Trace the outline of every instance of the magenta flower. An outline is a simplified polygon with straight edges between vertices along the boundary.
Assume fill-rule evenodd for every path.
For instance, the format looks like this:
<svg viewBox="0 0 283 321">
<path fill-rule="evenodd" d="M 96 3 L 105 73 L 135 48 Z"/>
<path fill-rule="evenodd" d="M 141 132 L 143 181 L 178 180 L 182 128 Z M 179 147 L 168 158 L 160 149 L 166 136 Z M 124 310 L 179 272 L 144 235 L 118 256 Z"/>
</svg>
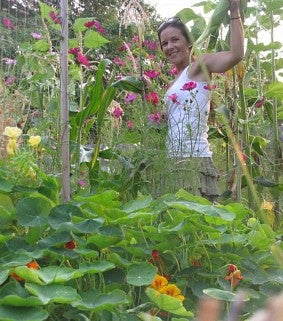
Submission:
<svg viewBox="0 0 283 321">
<path fill-rule="evenodd" d="M 181 89 L 182 90 L 187 90 L 189 91 L 195 89 L 197 87 L 197 83 L 194 81 L 190 81 L 186 83 L 185 83 Z"/>
<path fill-rule="evenodd" d="M 151 92 L 149 93 L 145 96 L 145 98 L 146 100 L 156 107 L 159 101 L 159 97 L 157 93 L 155 92 Z"/>
<path fill-rule="evenodd" d="M 137 35 L 132 38 L 132 42 L 137 43 L 139 42 L 139 36 Z"/>
<path fill-rule="evenodd" d="M 144 40 L 144 46 L 153 51 L 157 49 L 157 45 L 156 42 L 149 40 Z"/>
<path fill-rule="evenodd" d="M 15 27 L 9 18 L 3 18 L 3 25 L 7 28 L 13 30 L 15 29 Z"/>
<path fill-rule="evenodd" d="M 210 85 L 209 83 L 207 86 L 206 84 L 203 88 L 206 90 L 213 90 L 217 88 L 217 84 L 212 84 Z"/>
<path fill-rule="evenodd" d="M 170 69 L 169 74 L 173 76 L 173 75 L 177 75 L 178 74 L 178 70 L 177 67 L 174 66 L 174 67 Z"/>
<path fill-rule="evenodd" d="M 126 65 L 127 64 L 118 57 L 115 57 L 113 60 L 113 62 L 117 65 L 122 66 L 122 67 Z"/>
<path fill-rule="evenodd" d="M 118 118 L 122 117 L 123 113 L 124 113 L 123 109 L 119 107 L 115 107 L 111 114 L 113 117 Z"/>
<path fill-rule="evenodd" d="M 161 116 L 159 112 L 154 113 L 149 115 L 149 120 L 151 123 L 155 123 L 155 124 L 159 125 L 161 120 Z"/>
<path fill-rule="evenodd" d="M 86 56 L 84 55 L 80 52 L 77 53 L 77 58 L 78 62 L 87 67 L 89 67 L 90 64 Z"/>
<path fill-rule="evenodd" d="M 95 26 L 95 20 L 91 20 L 93 21 L 89 21 L 85 23 L 84 24 L 85 27 L 90 28 L 94 26 Z"/>
<path fill-rule="evenodd" d="M 75 55 L 76 55 L 80 52 L 80 48 L 76 47 L 77 48 L 69 48 L 68 53 Z"/>
<path fill-rule="evenodd" d="M 258 108 L 262 107 L 266 99 L 266 97 L 262 97 L 260 100 L 259 98 L 255 104 L 255 108 Z"/>
<path fill-rule="evenodd" d="M 168 96 L 168 99 L 172 101 L 174 103 L 179 105 L 181 103 L 179 102 L 178 101 L 178 97 L 176 93 L 172 93 L 174 94 Z"/>
<path fill-rule="evenodd" d="M 124 102 L 128 103 L 132 102 L 137 98 L 137 94 L 135 93 L 129 92 L 131 93 L 127 93 L 124 99 Z"/>
<path fill-rule="evenodd" d="M 130 129 L 132 129 L 133 128 L 133 124 L 131 120 L 129 120 L 126 122 L 126 126 Z"/>
<path fill-rule="evenodd" d="M 78 186 L 83 187 L 87 186 L 87 184 L 84 180 L 80 179 L 79 179 L 77 183 L 78 183 Z"/>
<path fill-rule="evenodd" d="M 95 27 L 98 32 L 102 34 L 105 34 L 106 33 L 105 29 L 103 29 L 99 22 L 95 20 L 91 20 L 93 21 L 89 21 L 84 24 L 84 26 L 88 28 Z"/>
<path fill-rule="evenodd" d="M 54 11 L 50 11 L 49 15 L 52 20 L 55 24 L 59 24 L 61 23 L 61 19 L 59 15 L 59 13 L 55 13 Z"/>
<path fill-rule="evenodd" d="M 130 43 L 125 43 L 127 44 L 124 44 L 116 49 L 119 51 L 125 51 L 129 49 L 131 45 Z"/>
<path fill-rule="evenodd" d="M 151 60 L 155 59 L 155 55 L 153 54 L 148 54 L 147 58 Z"/>
<path fill-rule="evenodd" d="M 42 34 L 34 32 L 31 32 L 31 35 L 33 39 L 38 40 L 43 38 Z"/>
<path fill-rule="evenodd" d="M 14 76 L 10 76 L 12 75 L 8 76 L 5 78 L 5 84 L 6 86 L 10 86 L 16 81 L 16 77 Z"/>
<path fill-rule="evenodd" d="M 154 70 L 147 70 L 149 71 L 144 71 L 144 74 L 151 79 L 153 79 L 157 78 L 160 74 L 161 73 Z"/>
</svg>

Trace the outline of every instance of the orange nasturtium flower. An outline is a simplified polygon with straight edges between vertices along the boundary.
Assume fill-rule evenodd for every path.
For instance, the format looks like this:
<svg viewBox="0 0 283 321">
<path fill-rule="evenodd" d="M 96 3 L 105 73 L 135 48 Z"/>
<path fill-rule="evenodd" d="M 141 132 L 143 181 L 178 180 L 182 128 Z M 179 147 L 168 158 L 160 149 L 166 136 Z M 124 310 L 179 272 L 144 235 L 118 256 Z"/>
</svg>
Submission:
<svg viewBox="0 0 283 321">
<path fill-rule="evenodd" d="M 149 286 L 152 288 L 158 291 L 162 288 L 168 284 L 168 281 L 166 277 L 162 276 L 157 274 L 154 279 L 151 285 Z"/>
<path fill-rule="evenodd" d="M 32 261 L 28 263 L 27 262 L 26 266 L 31 269 L 35 269 L 38 270 L 39 268 L 39 266 L 37 262 L 36 261 Z M 11 273 L 11 277 L 19 281 L 23 281 L 24 279 L 16 274 L 17 273 Z"/>
<path fill-rule="evenodd" d="M 75 241 L 73 240 L 70 241 L 64 244 L 64 247 L 67 249 L 71 250 L 77 248 L 77 245 Z"/>
<path fill-rule="evenodd" d="M 232 287 L 236 287 L 243 278 L 243 277 L 240 270 L 238 269 L 236 265 L 232 264 L 229 264 L 228 267 L 228 273 L 225 278 L 225 280 L 227 280 L 231 282 Z"/>
<path fill-rule="evenodd" d="M 166 294 L 175 298 L 181 301 L 184 301 L 185 299 L 186 298 L 182 295 L 181 294 L 181 290 L 174 284 L 168 284 L 159 290 L 160 293 L 162 294 Z"/>
<path fill-rule="evenodd" d="M 181 301 L 183 301 L 185 298 L 181 293 L 180 289 L 174 284 L 168 283 L 168 281 L 166 277 L 157 274 L 155 277 L 155 278 L 150 286 L 152 288 L 159 292 L 159 293 L 168 295 L 180 300 Z"/>
</svg>

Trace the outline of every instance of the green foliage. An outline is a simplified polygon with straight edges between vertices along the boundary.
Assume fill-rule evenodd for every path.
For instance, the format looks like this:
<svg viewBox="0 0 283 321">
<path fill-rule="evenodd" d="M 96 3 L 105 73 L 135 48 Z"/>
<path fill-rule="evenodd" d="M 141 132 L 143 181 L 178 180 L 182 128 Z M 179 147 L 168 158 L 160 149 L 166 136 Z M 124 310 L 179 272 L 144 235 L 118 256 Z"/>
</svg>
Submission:
<svg viewBox="0 0 283 321">
<path fill-rule="evenodd" d="M 232 303 L 237 290 L 244 290 L 246 294 L 246 303 L 252 313 L 253 309 L 249 302 L 263 295 L 262 289 L 268 286 L 270 291 L 275 294 L 282 283 L 280 264 L 269 250 L 280 234 L 267 225 L 254 218 L 250 218 L 253 213 L 237 203 L 221 206 L 211 205 L 207 200 L 197 199 L 184 191 L 154 200 L 149 196 L 140 196 L 126 203 L 120 202 L 118 193 L 109 190 L 93 195 L 77 196 L 67 204 L 56 204 L 44 196 L 24 193 L 7 211 L 11 211 L 10 215 L 3 214 L 7 224 L 13 226 L 17 233 L 6 229 L 7 239 L 2 239 L 1 245 L 0 304 L 2 315 L 9 315 L 10 320 L 18 320 L 17 312 L 25 310 L 31 319 L 36 318 L 43 321 L 47 316 L 53 321 L 53 314 L 59 316 L 59 311 L 72 312 L 76 321 L 75 315 L 81 314 L 90 319 L 93 314 L 98 320 L 102 320 L 104 311 L 111 311 L 112 315 L 127 314 L 141 318 L 153 307 L 165 312 L 175 320 L 175 316 L 192 317 L 196 310 L 196 301 L 204 294 Z M 157 273 L 167 275 L 172 283 L 177 284 L 186 298 L 183 302 L 167 294 L 162 294 L 150 286 Z M 236 288 L 226 279 L 227 267 L 236 263 L 244 277 Z M 30 235 L 35 228 L 41 231 L 39 238 L 33 239 Z M 27 266 L 28 262 L 35 261 L 40 265 L 38 269 Z M 13 199 L 13 188 L 6 195 Z M 282 244 L 277 243 L 282 252 Z M 16 274 L 20 281 L 14 279 Z"/>
</svg>

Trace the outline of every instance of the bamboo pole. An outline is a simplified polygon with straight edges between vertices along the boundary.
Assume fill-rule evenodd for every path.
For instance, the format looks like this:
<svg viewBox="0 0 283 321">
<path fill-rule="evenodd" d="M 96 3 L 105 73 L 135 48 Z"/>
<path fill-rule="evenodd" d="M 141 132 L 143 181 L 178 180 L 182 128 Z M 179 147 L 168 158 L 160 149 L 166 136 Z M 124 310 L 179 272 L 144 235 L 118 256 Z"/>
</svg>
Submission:
<svg viewBox="0 0 283 321">
<path fill-rule="evenodd" d="M 279 176 L 280 166 L 279 168 L 280 160 L 280 151 L 279 142 L 278 127 L 279 129 L 278 120 L 278 102 L 277 98 L 273 98 L 273 102 L 272 127 L 273 135 L 272 139 L 273 153 L 273 160 L 274 164 L 272 170 L 275 183 L 279 184 Z M 275 190 L 273 194 L 275 206 L 274 207 L 277 223 L 279 225 L 282 218 L 280 215 L 280 197 L 279 190 Z M 272 82 L 276 82 L 275 65 L 275 51 L 273 48 L 271 51 L 271 62 L 272 78 Z M 273 12 L 270 13 L 271 31 L 271 42 L 274 43 L 274 17 Z"/>
<path fill-rule="evenodd" d="M 70 163 L 69 140 L 69 112 L 68 89 L 68 0 L 61 0 L 60 3 L 61 27 L 61 35 L 60 58 L 60 75 L 61 97 L 61 150 L 62 172 L 62 203 L 70 201 Z"/>
</svg>

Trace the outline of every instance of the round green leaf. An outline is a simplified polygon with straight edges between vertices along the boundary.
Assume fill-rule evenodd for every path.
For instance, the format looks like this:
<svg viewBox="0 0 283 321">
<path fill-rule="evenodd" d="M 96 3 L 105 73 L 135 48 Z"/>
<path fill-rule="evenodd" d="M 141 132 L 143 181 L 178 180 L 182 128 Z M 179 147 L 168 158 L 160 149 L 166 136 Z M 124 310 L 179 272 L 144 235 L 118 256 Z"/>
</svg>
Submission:
<svg viewBox="0 0 283 321">
<path fill-rule="evenodd" d="M 35 296 L 31 296 L 29 292 L 18 282 L 17 281 L 7 282 L 4 286 L 3 285 L 0 289 L 0 305 L 6 305 L 28 307 L 42 306 L 42 302 L 36 297 Z"/>
<path fill-rule="evenodd" d="M 48 222 L 51 226 L 52 228 L 57 230 L 59 227 L 65 223 L 67 223 L 71 222 L 72 218 L 72 216 L 77 216 L 81 217 L 82 213 L 80 209 L 76 206 L 74 206 L 70 204 L 60 204 L 52 209 L 49 216 L 48 217 Z"/>
<path fill-rule="evenodd" d="M 88 262 L 83 262 L 80 266 L 80 271 L 84 273 L 88 273 L 90 274 L 97 273 L 101 273 L 112 269 L 116 266 L 112 263 L 108 261 L 99 261 L 97 262 L 92 263 Z"/>
<path fill-rule="evenodd" d="M 76 300 L 78 301 L 71 304 L 81 310 L 101 311 L 105 310 L 110 311 L 114 308 L 119 306 L 120 308 L 121 304 L 128 304 L 128 300 L 125 293 L 122 291 L 118 289 L 116 289 L 111 292 L 107 293 L 99 293 L 98 291 L 92 290 L 81 294 L 82 300 Z"/>
<path fill-rule="evenodd" d="M 54 283 L 63 283 L 69 280 L 81 277 L 84 274 L 79 270 L 66 267 L 53 266 L 49 266 L 41 269 L 37 271 L 37 273 L 40 278 L 43 282 L 47 284 Z"/>
<path fill-rule="evenodd" d="M 232 292 L 222 290 L 215 288 L 208 288 L 203 290 L 203 293 L 207 295 L 220 300 L 229 301 L 234 301 L 236 297 L 236 294 Z"/>
<path fill-rule="evenodd" d="M 39 227 L 47 223 L 47 217 L 51 210 L 53 206 L 52 202 L 45 197 L 40 195 L 35 195 L 37 196 L 28 197 L 20 200 L 16 207 L 18 220 L 21 225 L 33 227 L 37 226 Z"/>
<path fill-rule="evenodd" d="M 147 296 L 157 305 L 159 309 L 178 315 L 182 316 L 186 316 L 190 317 L 194 316 L 193 312 L 186 310 L 181 301 L 178 299 L 166 294 L 162 294 L 155 290 L 151 288 L 147 288 L 145 292 L 146 292 Z"/>
<path fill-rule="evenodd" d="M 127 281 L 128 283 L 136 286 L 140 286 L 147 285 L 151 284 L 157 272 L 157 268 L 148 262 L 143 262 L 139 263 L 135 263 L 131 265 L 128 271 L 127 276 Z"/>
<path fill-rule="evenodd" d="M 37 308 L 33 308 L 15 307 L 0 306 L 0 320 L 5 321 L 42 321 L 47 319 L 49 315 L 48 314 L 45 310 Z"/>
<path fill-rule="evenodd" d="M 41 300 L 43 304 L 47 304 L 52 302 L 59 303 L 72 303 L 72 302 L 80 299 L 80 297 L 75 289 L 69 286 L 57 285 L 49 285 L 41 286 L 36 284 L 28 283 L 30 284 L 26 284 L 26 289 L 31 293 L 36 296 Z"/>
</svg>

